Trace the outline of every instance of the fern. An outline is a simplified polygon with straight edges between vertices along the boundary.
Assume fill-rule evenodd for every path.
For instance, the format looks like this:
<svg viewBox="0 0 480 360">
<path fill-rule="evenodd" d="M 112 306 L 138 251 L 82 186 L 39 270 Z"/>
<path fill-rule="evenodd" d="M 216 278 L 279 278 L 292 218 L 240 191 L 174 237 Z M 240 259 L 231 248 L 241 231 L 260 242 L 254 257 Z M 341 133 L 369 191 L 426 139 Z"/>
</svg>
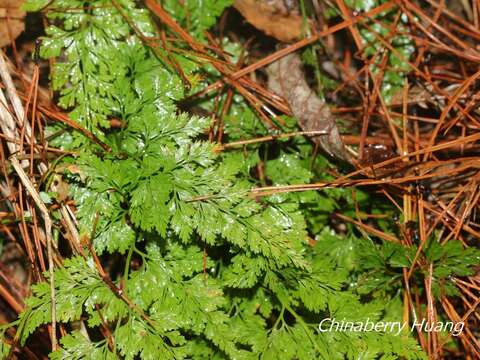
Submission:
<svg viewBox="0 0 480 360">
<path fill-rule="evenodd" d="M 83 253 L 73 256 L 55 271 L 57 320 L 75 329 L 79 321 L 85 322 L 88 331 L 71 330 L 61 338 L 61 348 L 51 354 L 52 359 L 179 359 L 183 358 L 288 359 L 425 358 L 417 343 L 409 334 L 367 333 L 318 333 L 318 322 L 325 317 L 347 318 L 352 321 L 402 319 L 402 307 L 398 290 L 402 286 L 391 281 L 378 269 L 409 267 L 411 258 L 403 248 L 386 243 L 380 245 L 358 237 L 351 227 L 345 240 L 331 230 L 326 221 L 332 210 L 354 211 L 351 192 L 337 189 L 299 194 L 277 195 L 262 199 L 249 198 L 249 190 L 260 182 L 250 173 L 269 150 L 255 145 L 246 154 L 240 150 L 217 155 L 214 145 L 203 138 L 211 120 L 179 112 L 176 103 L 185 96 L 182 79 L 160 51 L 151 50 L 139 37 L 138 30 L 145 36 L 157 36 L 156 29 L 147 12 L 130 0 L 104 1 L 53 0 L 47 1 L 29 0 L 25 7 L 32 12 L 49 5 L 48 17 L 53 24 L 47 28 L 41 55 L 58 59 L 52 71 L 52 85 L 60 94 L 59 105 L 70 111 L 70 116 L 105 142 L 113 151 L 107 153 L 78 133 L 69 131 L 53 141 L 59 146 L 76 150 L 77 155 L 63 160 L 65 164 L 75 163 L 75 172 L 67 166 L 60 166 L 75 204 L 82 238 L 92 242 L 94 251 L 84 248 Z M 284 145 L 276 158 L 266 161 L 265 176 L 272 184 L 290 184 L 327 178 L 328 161 L 320 157 L 310 164 L 311 144 L 298 138 Z M 206 0 L 201 2 L 164 1 L 164 7 L 199 41 L 204 41 L 204 33 L 231 1 Z M 50 323 L 50 290 L 47 282 L 34 285 L 25 310 L 19 317 L 18 335 L 22 345 L 39 326 Z M 255 114 L 236 98 L 226 124 L 226 132 L 233 140 L 266 133 Z M 113 257 L 121 254 L 120 271 L 112 271 L 111 283 L 100 272 L 94 254 Z M 438 244 L 429 249 L 429 256 L 447 266 L 461 257 L 460 249 L 438 248 Z M 187 78 L 193 79 L 196 73 L 208 70 L 188 55 L 174 55 Z M 388 301 L 361 297 L 379 288 Z M 109 334 L 100 339 L 86 336 L 91 331 L 107 328 Z M 113 117 L 125 123 L 122 129 L 109 129 Z M 317 246 L 308 246 L 308 234 L 316 234 Z M 381 280 L 370 281 L 367 277 L 374 272 L 381 275 Z M 472 261 L 458 273 L 464 276 L 474 261 L 472 252 Z M 351 285 L 357 281 L 369 283 L 358 289 Z M 445 268 L 438 268 L 439 275 L 446 277 Z"/>
</svg>

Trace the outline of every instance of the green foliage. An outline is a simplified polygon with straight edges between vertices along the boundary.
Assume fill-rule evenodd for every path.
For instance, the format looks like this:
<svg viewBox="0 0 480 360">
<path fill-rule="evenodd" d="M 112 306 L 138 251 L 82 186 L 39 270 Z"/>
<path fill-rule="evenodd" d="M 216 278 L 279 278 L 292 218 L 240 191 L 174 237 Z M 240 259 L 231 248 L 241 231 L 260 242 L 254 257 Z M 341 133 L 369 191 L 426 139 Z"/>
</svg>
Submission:
<svg viewBox="0 0 480 360">
<path fill-rule="evenodd" d="M 92 342 L 79 332 L 74 330 L 73 332 L 61 338 L 61 348 L 51 354 L 51 359 L 57 360 L 70 359 L 99 359 L 112 360 L 117 359 L 117 356 L 113 353 L 109 351 L 106 339 L 98 343 Z"/>
<path fill-rule="evenodd" d="M 4 333 L 7 328 L 2 326 L 0 328 L 0 341 L 1 339 L 0 346 L 0 356 L 3 358 L 7 358 L 8 355 L 11 349 L 11 346 L 5 342 L 4 337 L 5 336 Z"/>
<path fill-rule="evenodd" d="M 366 58 L 370 58 L 370 70 L 374 77 L 383 76 L 383 80 L 381 84 L 381 93 L 387 103 L 391 100 L 393 96 L 403 89 L 405 76 L 411 69 L 407 62 L 415 51 L 413 40 L 406 34 L 408 26 L 408 17 L 404 14 L 399 19 L 395 20 L 396 8 L 392 10 L 384 12 L 377 16 L 375 21 L 368 21 L 358 27 L 364 46 L 363 53 Z M 358 13 L 368 11 L 386 2 L 383 0 L 372 0 L 368 1 L 356 0 L 347 0 L 346 3 L 351 9 Z M 391 46 L 389 48 L 379 40 L 380 37 Z M 387 58 L 382 70 L 380 65 L 384 62 L 383 56 Z M 378 50 L 383 48 L 383 52 Z"/>
<path fill-rule="evenodd" d="M 416 247 L 407 248 L 399 244 L 388 242 L 378 245 L 368 241 L 363 241 L 360 246 L 360 257 L 359 261 L 363 271 L 358 281 L 358 292 L 362 294 L 367 294 L 373 292 L 378 296 L 382 296 L 387 292 L 394 292 L 400 288 L 403 277 L 402 272 L 402 268 L 409 268 L 415 256 Z"/>
<path fill-rule="evenodd" d="M 460 277 L 474 274 L 473 268 L 479 264 L 480 260 L 480 250 L 475 248 L 467 248 L 466 250 L 461 242 L 455 240 L 449 241 L 442 245 L 437 241 L 431 239 L 425 251 L 425 255 L 428 262 L 433 264 L 433 277 L 432 292 L 438 297 L 443 294 L 452 295 L 458 295 L 458 291 L 452 279 L 452 276 Z M 428 269 L 424 269 L 425 276 L 428 276 Z"/>
<path fill-rule="evenodd" d="M 437 278 L 442 279 L 452 275 L 463 276 L 472 275 L 473 273 L 471 267 L 478 263 L 480 256 L 480 252 L 478 249 L 472 248 L 465 249 L 460 241 L 451 241 L 447 242 L 443 245 L 438 242 L 431 240 L 426 251 L 426 257 L 428 261 L 435 264 L 433 275 Z"/>
<path fill-rule="evenodd" d="M 378 297 L 383 297 L 389 294 L 395 294 L 401 286 L 403 276 L 402 269 L 410 269 L 418 250 L 418 246 L 406 247 L 397 243 L 385 242 L 379 245 L 369 241 L 364 241 L 355 244 L 359 255 L 352 263 L 361 264 L 357 267 L 360 273 L 355 286 L 358 294 L 368 294 Z M 427 246 L 420 253 L 418 258 L 421 264 L 420 268 L 415 270 L 412 276 L 420 282 L 429 275 L 429 267 L 432 263 L 433 273 L 432 293 L 437 297 L 443 294 L 450 295 L 459 295 L 451 276 L 465 276 L 473 274 L 473 268 L 480 261 L 480 250 L 473 248 L 464 248 L 461 242 L 453 240 L 442 245 L 434 240 L 429 240 Z M 346 252 L 341 252 L 341 257 Z M 336 252 L 342 251 L 337 248 Z"/>
<path fill-rule="evenodd" d="M 59 104 L 70 111 L 70 116 L 113 149 L 107 153 L 76 132 L 68 131 L 53 141 L 57 145 L 77 150 L 75 158 L 66 157 L 64 177 L 76 206 L 81 238 L 90 242 L 105 266 L 109 279 L 102 277 L 90 249 L 84 248 L 82 255 L 73 256 L 55 270 L 56 308 L 58 322 L 71 325 L 60 341 L 62 347 L 50 355 L 54 359 L 203 359 L 292 359 L 425 358 L 417 343 L 409 334 L 367 333 L 320 333 L 317 326 L 324 317 L 344 318 L 352 321 L 401 320 L 403 306 L 399 298 L 401 270 L 410 266 L 417 248 L 363 239 L 349 226 L 344 237 L 334 232 L 329 225 L 331 212 L 353 213 L 355 204 L 351 190 L 332 189 L 319 192 L 292 193 L 252 199 L 249 190 L 261 184 L 291 184 L 330 179 L 326 171 L 331 166 L 323 156 L 311 160 L 312 145 L 303 138 L 289 139 L 270 148 L 268 144 L 218 154 L 204 136 L 212 120 L 180 112 L 175 104 L 185 96 L 181 78 L 165 59 L 161 49 L 154 51 L 142 42 L 132 24 L 146 36 L 158 35 L 147 12 L 136 7 L 136 1 L 119 0 L 111 7 L 109 1 L 29 0 L 25 7 L 33 12 L 49 4 L 48 18 L 52 21 L 42 46 L 42 56 L 58 59 L 52 73 L 52 85 L 60 93 Z M 199 41 L 230 1 L 163 1 L 164 7 Z M 436 264 L 435 275 L 444 280 L 451 274 L 466 275 L 478 258 L 475 252 L 453 245 L 430 244 L 424 255 Z M 39 327 L 51 321 L 50 287 L 47 281 L 34 285 L 19 320 L 18 333 L 21 344 Z M 225 124 L 225 135 L 234 141 L 267 134 L 265 127 L 243 100 L 235 96 Z M 174 55 L 188 78 L 196 71 L 190 59 Z M 125 124 L 121 129 L 108 128 L 113 117 Z M 368 203 L 367 194 L 357 190 L 355 200 Z M 466 254 L 470 261 L 461 265 L 458 260 Z M 69 330 L 77 329 L 81 320 L 87 331 Z M 253 173 L 261 166 L 263 179 Z M 315 246 L 308 245 L 308 238 L 315 238 Z M 98 339 L 102 330 L 109 335 Z M 51 134 L 58 126 L 47 129 Z M 448 273 L 449 266 L 457 269 Z"/>
<path fill-rule="evenodd" d="M 221 15 L 224 9 L 232 4 L 234 0 L 187 0 L 182 3 L 176 0 L 164 0 L 162 3 L 166 10 L 172 14 L 183 27 L 185 29 L 196 39 L 203 40 L 205 36 L 204 32 L 215 24 L 217 17 Z"/>
<path fill-rule="evenodd" d="M 52 86 L 54 90 L 59 90 L 61 94 L 59 105 L 65 108 L 75 107 L 70 116 L 84 127 L 99 134 L 98 127 L 109 127 L 108 116 L 112 114 L 112 109 L 119 107 L 118 100 L 125 98 L 118 96 L 124 84 L 125 75 L 129 70 L 123 59 L 128 56 L 125 52 L 132 45 L 124 43 L 129 37 L 135 44 L 140 42 L 132 37 L 129 25 L 115 7 L 111 6 L 111 2 L 106 0 L 89 1 L 91 12 L 87 9 L 84 1 L 72 0 L 58 0 L 56 1 L 35 1 L 29 2 L 24 6 L 26 10 L 33 11 L 40 9 L 47 5 L 51 6 L 54 10 L 48 12 L 48 17 L 56 22 L 60 22 L 63 26 L 50 25 L 46 30 L 47 35 L 44 39 L 40 54 L 45 57 L 57 57 L 62 54 L 63 61 L 57 61 L 53 70 Z M 146 11 L 135 7 L 133 1 L 127 0 L 119 1 L 127 15 L 134 20 L 136 26 L 147 36 L 153 34 L 153 28 Z M 71 13 L 70 9 L 80 9 Z"/>
</svg>

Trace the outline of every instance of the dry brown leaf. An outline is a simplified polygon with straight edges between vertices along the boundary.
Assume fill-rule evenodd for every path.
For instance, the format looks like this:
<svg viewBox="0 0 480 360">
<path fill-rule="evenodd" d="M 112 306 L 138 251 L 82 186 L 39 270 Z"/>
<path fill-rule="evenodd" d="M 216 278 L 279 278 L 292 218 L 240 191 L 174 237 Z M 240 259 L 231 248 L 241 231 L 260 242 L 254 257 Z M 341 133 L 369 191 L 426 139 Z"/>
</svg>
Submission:
<svg viewBox="0 0 480 360">
<path fill-rule="evenodd" d="M 245 19 L 255 27 L 268 35 L 273 37 L 281 41 L 287 42 L 299 39 L 301 35 L 302 17 L 286 8 L 282 1 L 262 0 L 236 0 L 234 6 L 242 15 Z"/>
<path fill-rule="evenodd" d="M 69 164 L 71 165 L 66 166 L 66 170 L 67 168 L 71 173 L 76 174 L 80 176 L 81 181 L 85 181 L 86 177 L 85 173 L 84 173 L 80 167 L 74 164 Z"/>
<path fill-rule="evenodd" d="M 67 182 L 65 182 L 61 176 L 57 174 L 56 176 L 55 174 L 54 190 L 57 194 L 56 200 L 58 203 L 62 203 L 66 201 L 68 199 L 69 193 L 69 186 Z"/>
<path fill-rule="evenodd" d="M 19 8 L 23 5 L 23 0 L 0 0 L 0 48 L 10 44 L 11 40 L 15 40 L 24 30 L 24 22 L 25 12 Z"/>
<path fill-rule="evenodd" d="M 335 120 L 327 104 L 317 96 L 307 83 L 305 77 L 300 57 L 296 54 L 292 53 L 267 66 L 268 80 L 268 85 L 270 89 L 286 100 L 296 118 L 298 119 L 300 127 L 305 131 L 323 131 L 326 135 L 312 136 L 312 140 L 316 143 L 327 153 L 331 156 L 341 160 L 350 161 L 351 159 L 340 136 Z"/>
</svg>

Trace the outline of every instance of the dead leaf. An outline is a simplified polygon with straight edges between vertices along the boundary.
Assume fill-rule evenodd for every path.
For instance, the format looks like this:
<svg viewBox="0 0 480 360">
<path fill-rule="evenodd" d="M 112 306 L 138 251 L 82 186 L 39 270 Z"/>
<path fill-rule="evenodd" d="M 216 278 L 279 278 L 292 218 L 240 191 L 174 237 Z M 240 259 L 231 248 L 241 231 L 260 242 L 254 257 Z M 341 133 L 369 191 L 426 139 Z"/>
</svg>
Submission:
<svg viewBox="0 0 480 360">
<path fill-rule="evenodd" d="M 20 8 L 23 3 L 23 0 L 0 0 L 0 48 L 10 44 L 11 40 L 15 40 L 24 30 L 24 22 L 25 12 Z"/>
<path fill-rule="evenodd" d="M 292 41 L 301 37 L 301 29 L 303 20 L 301 16 L 285 6 L 283 1 L 273 0 L 235 0 L 234 6 L 242 15 L 245 19 L 255 27 L 268 35 L 273 37 L 281 41 L 286 42 Z"/>
<path fill-rule="evenodd" d="M 66 169 L 68 169 L 71 173 L 79 175 L 82 182 L 85 181 L 86 177 L 84 173 L 79 166 L 78 166 L 74 164 L 71 164 L 67 166 Z"/>
<path fill-rule="evenodd" d="M 351 159 L 340 136 L 335 120 L 327 104 L 317 96 L 307 83 L 305 77 L 300 57 L 296 54 L 292 53 L 267 66 L 268 80 L 268 85 L 270 89 L 286 100 L 296 118 L 298 119 L 300 127 L 305 131 L 323 131 L 325 135 L 312 136 L 312 140 L 316 143 L 327 153 L 333 157 L 350 162 Z"/>
<path fill-rule="evenodd" d="M 54 178 L 55 179 L 53 184 L 52 185 L 52 190 L 54 190 L 57 194 L 56 200 L 58 203 L 62 203 L 66 201 L 69 195 L 69 187 L 68 183 L 64 181 L 60 175 L 56 174 Z"/>
</svg>

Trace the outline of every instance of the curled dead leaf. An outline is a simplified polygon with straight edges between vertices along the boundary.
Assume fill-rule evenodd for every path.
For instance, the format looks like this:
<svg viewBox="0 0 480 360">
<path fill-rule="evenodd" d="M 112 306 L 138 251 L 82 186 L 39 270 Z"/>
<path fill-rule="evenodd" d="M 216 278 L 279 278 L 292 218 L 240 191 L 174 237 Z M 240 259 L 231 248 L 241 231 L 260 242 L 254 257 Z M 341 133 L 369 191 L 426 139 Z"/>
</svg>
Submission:
<svg viewBox="0 0 480 360">
<path fill-rule="evenodd" d="M 83 172 L 79 166 L 72 164 L 69 165 L 65 168 L 71 172 L 71 173 L 79 175 L 82 182 L 85 181 L 86 177 L 85 173 Z"/>
<path fill-rule="evenodd" d="M 0 0 L 0 48 L 8 45 L 20 35 L 20 33 L 24 31 L 24 22 L 25 12 L 21 8 L 23 1 L 21 0 Z"/>
<path fill-rule="evenodd" d="M 69 187 L 68 183 L 63 180 L 62 176 L 56 174 L 54 178 L 54 182 L 52 185 L 52 189 L 57 193 L 56 200 L 58 203 L 62 203 L 66 201 L 69 195 Z"/>
<path fill-rule="evenodd" d="M 325 135 L 312 136 L 312 140 L 320 146 L 326 153 L 335 158 L 350 162 L 351 158 L 346 149 L 333 116 L 327 104 L 315 94 L 306 81 L 300 57 L 296 54 L 292 53 L 267 66 L 268 80 L 268 86 L 272 91 L 285 98 L 303 131 L 322 131 Z"/>
<path fill-rule="evenodd" d="M 303 19 L 300 15 L 285 5 L 284 0 L 235 0 L 234 6 L 242 15 L 245 19 L 255 27 L 268 35 L 273 37 L 281 41 L 287 42 L 292 41 L 301 37 L 301 31 Z"/>
</svg>

